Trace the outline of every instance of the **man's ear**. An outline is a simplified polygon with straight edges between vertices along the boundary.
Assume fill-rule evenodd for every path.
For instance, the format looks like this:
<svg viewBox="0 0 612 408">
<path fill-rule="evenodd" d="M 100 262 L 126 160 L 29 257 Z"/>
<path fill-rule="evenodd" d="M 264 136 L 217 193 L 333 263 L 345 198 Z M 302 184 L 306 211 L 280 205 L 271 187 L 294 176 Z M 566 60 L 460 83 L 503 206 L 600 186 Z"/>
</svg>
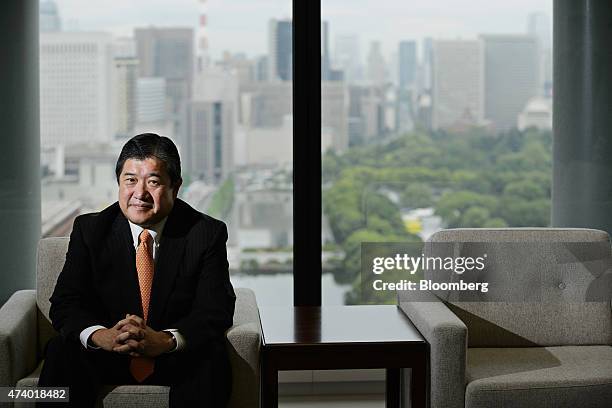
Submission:
<svg viewBox="0 0 612 408">
<path fill-rule="evenodd" d="M 173 187 L 173 198 L 176 199 L 178 195 L 178 193 L 183 181 L 182 179 L 179 179 L 175 184 Z"/>
</svg>

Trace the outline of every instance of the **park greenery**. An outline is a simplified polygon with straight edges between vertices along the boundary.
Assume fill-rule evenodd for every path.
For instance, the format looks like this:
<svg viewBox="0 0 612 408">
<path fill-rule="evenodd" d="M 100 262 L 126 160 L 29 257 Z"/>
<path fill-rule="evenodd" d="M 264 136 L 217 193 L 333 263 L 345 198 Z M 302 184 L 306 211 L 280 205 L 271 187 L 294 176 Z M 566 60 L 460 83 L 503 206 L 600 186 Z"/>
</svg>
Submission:
<svg viewBox="0 0 612 408">
<path fill-rule="evenodd" d="M 402 211 L 417 208 L 433 208 L 446 228 L 467 227 L 542 227 L 549 226 L 552 165 L 552 132 L 529 129 L 523 132 L 514 129 L 507 132 L 492 134 L 482 129 L 474 129 L 470 132 L 460 133 L 414 131 L 389 142 L 352 147 L 341 156 L 332 151 L 325 153 L 323 161 L 323 206 L 336 242 L 344 253 L 343 259 L 339 260 L 334 273 L 338 283 L 353 283 L 354 290 L 347 294 L 346 303 L 368 303 L 368 299 L 358 298 L 361 242 L 419 242 L 421 238 L 408 232 L 401 218 Z"/>
</svg>

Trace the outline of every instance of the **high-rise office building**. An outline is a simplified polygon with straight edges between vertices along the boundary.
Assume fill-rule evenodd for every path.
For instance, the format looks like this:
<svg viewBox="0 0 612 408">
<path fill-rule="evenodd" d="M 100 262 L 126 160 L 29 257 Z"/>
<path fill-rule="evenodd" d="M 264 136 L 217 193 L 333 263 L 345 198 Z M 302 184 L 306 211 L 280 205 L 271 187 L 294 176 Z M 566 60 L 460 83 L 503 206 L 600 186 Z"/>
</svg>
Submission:
<svg viewBox="0 0 612 408">
<path fill-rule="evenodd" d="M 387 71 L 387 83 L 395 87 L 399 87 L 399 54 L 396 49 L 389 54 L 389 57 Z"/>
<path fill-rule="evenodd" d="M 196 76 L 193 97 L 190 108 L 189 144 L 184 147 L 186 160 L 187 170 L 193 178 L 203 180 L 209 183 L 218 183 L 225 179 L 233 169 L 234 143 L 234 134 L 236 123 L 236 110 L 238 94 L 238 79 L 236 74 L 219 67 L 209 67 L 204 69 Z"/>
<path fill-rule="evenodd" d="M 133 136 L 138 119 L 137 115 L 138 93 L 137 84 L 139 73 L 139 65 L 136 50 L 136 44 L 133 38 L 129 37 L 119 37 L 113 39 L 113 80 L 115 87 L 113 106 L 115 122 L 114 125 L 114 133 L 115 137 L 122 139 Z"/>
<path fill-rule="evenodd" d="M 286 116 L 292 114 L 292 85 L 287 82 L 258 82 L 241 86 L 240 91 L 241 117 L 240 122 L 244 125 L 251 128 L 263 128 L 278 127 L 282 126 Z"/>
<path fill-rule="evenodd" d="M 217 61 L 217 66 L 223 67 L 223 69 L 235 72 L 239 87 L 241 84 L 249 84 L 256 81 L 257 69 L 257 59 L 253 59 L 247 58 L 245 54 L 239 53 L 233 54 L 227 51 L 223 53 L 222 61 Z"/>
<path fill-rule="evenodd" d="M 426 93 L 430 91 L 432 87 L 433 63 L 433 40 L 430 36 L 423 39 L 422 58 L 422 63 L 421 68 L 419 74 L 418 86 L 420 93 Z"/>
<path fill-rule="evenodd" d="M 417 64 L 416 41 L 401 41 L 399 44 L 399 86 L 403 89 L 410 89 L 414 88 L 416 78 Z"/>
<path fill-rule="evenodd" d="M 182 105 L 189 101 L 193 80 L 194 54 L 194 30 L 190 28 L 166 28 L 151 27 L 147 28 L 135 28 L 135 37 L 139 63 L 139 77 L 163 77 L 166 81 L 166 92 L 172 103 L 171 112 L 175 113 L 179 111 Z"/>
<path fill-rule="evenodd" d="M 359 145 L 368 142 L 385 135 L 385 88 L 369 85 L 350 85 L 348 88 L 348 140 L 349 146 Z"/>
<path fill-rule="evenodd" d="M 191 130 L 192 134 L 191 147 L 188 153 L 190 157 L 192 177 L 211 183 L 219 183 L 228 175 L 232 168 L 233 157 L 232 147 L 233 125 L 233 107 L 225 101 L 192 101 L 191 106 Z"/>
<path fill-rule="evenodd" d="M 190 100 L 193 85 L 194 55 L 194 28 L 170 28 L 148 27 L 146 28 L 136 28 L 134 34 L 139 62 L 140 77 L 156 77 L 165 79 L 166 93 L 168 102 L 165 106 L 172 126 L 172 132 L 175 136 L 178 143 L 183 146 L 187 144 L 188 132 L 188 105 Z"/>
<path fill-rule="evenodd" d="M 380 42 L 378 41 L 371 42 L 367 58 L 367 78 L 370 83 L 374 85 L 382 85 L 386 83 L 387 79 L 387 65 L 383 56 Z"/>
<path fill-rule="evenodd" d="M 332 149 L 338 153 L 342 153 L 347 149 L 349 144 L 348 135 L 348 93 L 345 83 L 338 81 L 323 81 L 321 90 L 322 96 L 322 114 L 321 118 L 322 122 L 322 127 L 328 129 L 329 139 L 327 145 Z"/>
<path fill-rule="evenodd" d="M 361 53 L 359 39 L 356 35 L 336 35 L 335 40 L 333 66 L 343 71 L 345 81 L 349 83 L 362 79 Z"/>
<path fill-rule="evenodd" d="M 157 77 L 142 77 L 137 79 L 137 117 L 138 123 L 156 123 L 163 122 L 166 118 L 166 82 L 165 78 Z"/>
<path fill-rule="evenodd" d="M 120 138 L 125 138 L 132 135 L 137 118 L 137 92 L 138 70 L 138 61 L 136 58 L 124 57 L 114 57 L 114 64 L 115 100 L 114 102 L 115 118 L 115 135 Z"/>
<path fill-rule="evenodd" d="M 278 127 L 254 128 L 248 128 L 245 130 L 244 153 L 245 153 L 244 164 L 251 166 L 268 166 L 291 165 L 293 158 L 293 140 L 292 136 L 293 130 L 293 119 L 291 115 L 286 115 L 282 125 Z"/>
<path fill-rule="evenodd" d="M 269 23 L 269 36 L 268 40 L 269 44 L 268 57 L 269 57 L 268 64 L 269 74 L 268 79 L 271 81 L 279 80 L 284 81 L 292 81 L 292 73 L 292 21 L 288 19 L 279 20 L 273 19 Z"/>
<path fill-rule="evenodd" d="M 527 34 L 537 37 L 542 47 L 546 48 L 550 48 L 552 44 L 552 31 L 549 18 L 547 14 L 543 12 L 536 12 L 528 14 L 527 30 Z"/>
<path fill-rule="evenodd" d="M 269 59 L 267 55 L 263 56 L 259 56 L 255 58 L 255 71 L 254 75 L 256 81 L 268 81 L 269 69 L 268 67 L 269 63 Z"/>
<path fill-rule="evenodd" d="M 484 63 L 482 42 L 478 40 L 434 40 L 432 44 L 432 59 L 433 63 L 432 76 L 432 125 L 433 129 L 444 128 L 451 128 L 461 125 L 477 125 L 482 123 L 484 110 Z"/>
<path fill-rule="evenodd" d="M 133 37 L 118 37 L 114 38 L 113 45 L 113 54 L 115 58 L 132 58 L 137 59 L 136 43 Z M 139 71 L 136 73 L 139 74 Z"/>
<path fill-rule="evenodd" d="M 56 32 L 40 34 L 40 108 L 41 140 L 42 146 L 56 146 L 60 144 L 66 145 L 83 142 L 89 143 L 110 141 L 112 136 L 113 113 L 112 108 L 113 93 L 112 74 L 113 57 L 112 52 L 112 38 L 110 34 L 81 32 L 76 33 Z"/>
<path fill-rule="evenodd" d="M 485 107 L 484 116 L 498 130 L 506 130 L 516 126 L 518 116 L 530 99 L 538 94 L 539 76 L 538 49 L 536 37 L 526 35 L 483 35 L 485 70 Z"/>
<path fill-rule="evenodd" d="M 40 3 L 39 10 L 39 26 L 40 32 L 56 32 L 61 31 L 61 21 L 57 5 L 54 0 L 45 0 Z"/>
<path fill-rule="evenodd" d="M 528 15 L 527 32 L 528 34 L 537 38 L 539 50 L 539 62 L 540 68 L 539 72 L 540 82 L 540 93 L 550 97 L 552 90 L 552 43 L 551 36 L 552 32 L 549 16 L 542 12 L 535 12 Z"/>
<path fill-rule="evenodd" d="M 396 100 L 396 110 L 397 114 L 396 119 L 396 129 L 400 132 L 406 132 L 410 131 L 414 128 L 416 109 L 415 110 L 416 93 L 414 89 L 399 88 L 397 91 Z"/>
</svg>

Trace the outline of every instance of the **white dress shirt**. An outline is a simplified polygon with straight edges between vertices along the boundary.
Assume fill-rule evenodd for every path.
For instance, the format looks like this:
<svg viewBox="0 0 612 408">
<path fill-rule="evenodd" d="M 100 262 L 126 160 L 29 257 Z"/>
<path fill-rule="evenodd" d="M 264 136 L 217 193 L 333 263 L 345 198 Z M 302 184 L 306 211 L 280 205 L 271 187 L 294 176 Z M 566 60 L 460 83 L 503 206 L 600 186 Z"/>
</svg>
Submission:
<svg viewBox="0 0 612 408">
<path fill-rule="evenodd" d="M 162 233 L 164 227 L 167 219 L 166 217 L 156 225 L 147 229 L 154 240 L 153 251 L 153 257 L 155 263 L 157 260 L 157 256 Z M 89 341 L 92 334 L 99 329 L 106 329 L 106 327 L 99 325 L 95 325 L 86 328 L 80 333 L 79 337 L 81 342 L 85 348 L 94 349 L 100 349 L 89 342 Z M 185 347 L 185 341 L 183 336 L 179 333 L 177 329 L 164 329 L 163 331 L 169 333 L 175 340 L 176 347 L 168 352 L 179 351 Z M 132 223 L 128 220 L 133 239 L 134 246 L 137 251 L 139 243 L 139 237 L 143 229 L 142 227 Z"/>
</svg>

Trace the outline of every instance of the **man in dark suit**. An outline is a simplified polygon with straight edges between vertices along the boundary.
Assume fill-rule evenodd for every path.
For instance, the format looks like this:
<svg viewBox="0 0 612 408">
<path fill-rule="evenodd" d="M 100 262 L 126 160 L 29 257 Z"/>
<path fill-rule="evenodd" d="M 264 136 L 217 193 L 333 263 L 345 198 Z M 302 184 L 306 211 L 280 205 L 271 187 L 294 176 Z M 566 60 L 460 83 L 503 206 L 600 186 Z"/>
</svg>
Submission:
<svg viewBox="0 0 612 408">
<path fill-rule="evenodd" d="M 170 385 L 170 407 L 226 407 L 231 385 L 231 372 L 225 349 L 225 331 L 232 325 L 235 297 L 229 278 L 226 250 L 227 230 L 225 224 L 195 210 L 176 196 L 182 183 L 178 151 L 170 139 L 153 134 L 141 134 L 125 143 L 117 163 L 116 172 L 119 189 L 119 201 L 98 213 L 82 215 L 75 219 L 65 263 L 51 298 L 50 318 L 54 327 L 60 334 L 49 342 L 38 386 L 70 386 L 70 405 L 80 407 L 93 406 L 100 384 L 151 384 Z"/>
</svg>

